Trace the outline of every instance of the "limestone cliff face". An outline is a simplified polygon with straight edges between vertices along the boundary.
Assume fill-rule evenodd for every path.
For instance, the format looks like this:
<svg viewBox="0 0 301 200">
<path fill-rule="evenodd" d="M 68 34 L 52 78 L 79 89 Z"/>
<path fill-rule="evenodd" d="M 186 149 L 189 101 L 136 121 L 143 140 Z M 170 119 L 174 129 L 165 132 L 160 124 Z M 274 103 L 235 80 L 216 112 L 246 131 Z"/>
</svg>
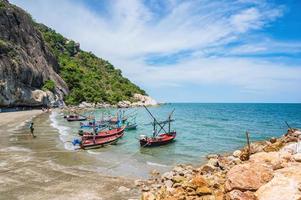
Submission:
<svg viewBox="0 0 301 200">
<path fill-rule="evenodd" d="M 59 66 L 55 58 L 46 45 L 39 31 L 35 29 L 32 19 L 26 12 L 19 8 L 10 4 L 5 0 L 0 0 L 0 106 L 36 106 L 48 104 L 52 101 L 62 99 L 63 95 L 68 93 L 68 88 L 65 82 L 58 74 Z M 40 91 L 43 85 L 46 80 L 53 80 L 56 86 L 54 91 L 54 95 L 48 92 Z"/>
</svg>

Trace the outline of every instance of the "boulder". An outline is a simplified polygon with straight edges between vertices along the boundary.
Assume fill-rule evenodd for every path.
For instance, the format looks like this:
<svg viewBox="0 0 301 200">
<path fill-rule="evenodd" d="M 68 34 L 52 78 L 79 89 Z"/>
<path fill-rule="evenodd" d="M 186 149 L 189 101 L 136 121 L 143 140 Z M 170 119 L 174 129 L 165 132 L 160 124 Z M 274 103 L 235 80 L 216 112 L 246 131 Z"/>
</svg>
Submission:
<svg viewBox="0 0 301 200">
<path fill-rule="evenodd" d="M 59 96 L 62 101 L 63 95 L 68 93 L 68 86 L 58 74 L 59 70 L 59 65 L 56 58 L 51 52 L 49 48 L 44 41 L 42 35 L 35 27 L 31 17 L 21 9 L 8 3 L 8 1 L 1 1 L 1 5 L 5 5 L 5 8 L 0 8 L 0 70 L 0 107 L 13 106 L 49 106 L 48 102 L 44 92 L 41 89 L 47 80 L 52 80 L 55 84 L 54 93 Z"/>
<path fill-rule="evenodd" d="M 272 144 L 276 142 L 277 140 L 277 138 L 273 137 L 272 138 L 271 137 L 269 141 L 272 143 Z"/>
<path fill-rule="evenodd" d="M 297 200 L 301 199 L 300 185 L 301 183 L 301 164 L 299 163 L 295 163 L 294 165 L 276 171 L 274 177 L 271 181 L 264 185 L 259 188 L 255 193 L 255 194 L 259 200 L 277 200 L 275 199 L 284 200 Z"/>
<path fill-rule="evenodd" d="M 120 108 L 127 108 L 131 106 L 131 102 L 129 101 L 121 101 L 117 103 L 117 107 Z"/>
<path fill-rule="evenodd" d="M 240 157 L 241 153 L 241 151 L 239 150 L 237 150 L 233 152 L 233 156 L 237 158 Z"/>
<path fill-rule="evenodd" d="M 250 160 L 252 162 L 256 162 L 265 164 L 272 167 L 273 170 L 280 169 L 278 168 L 283 168 L 286 163 L 292 160 L 292 155 L 288 153 L 284 152 L 261 152 L 251 155 Z"/>
<path fill-rule="evenodd" d="M 197 176 L 195 177 L 191 180 L 191 182 L 192 184 L 197 187 L 201 187 L 206 186 L 207 188 L 208 184 L 206 180 L 203 176 Z"/>
<path fill-rule="evenodd" d="M 265 152 L 279 151 L 284 145 L 285 144 L 281 141 L 276 141 L 275 143 L 266 145 L 263 149 Z"/>
<path fill-rule="evenodd" d="M 158 105 L 158 102 L 150 97 L 145 95 L 138 94 L 134 94 L 133 96 L 135 100 L 136 98 L 137 103 L 133 105 L 136 105 L 134 106 L 141 104 L 139 105 L 152 106 Z"/>
<path fill-rule="evenodd" d="M 196 194 L 200 196 L 205 195 L 212 194 L 212 191 L 209 187 L 205 186 L 201 186 L 203 187 L 198 187 L 196 190 Z"/>
<path fill-rule="evenodd" d="M 243 192 L 239 190 L 234 190 L 228 193 L 227 194 L 227 198 L 230 200 L 257 200 L 257 198 L 252 192 L 246 191 L 248 192 Z"/>
<path fill-rule="evenodd" d="M 269 181 L 273 178 L 273 172 L 271 168 L 259 163 L 245 163 L 247 164 L 243 164 L 237 165 L 230 169 L 228 173 L 227 172 L 225 187 L 226 191 L 231 191 L 235 189 L 241 190 L 244 191 L 248 190 L 253 191 L 257 190 L 258 188 Z"/>
<path fill-rule="evenodd" d="M 208 160 L 211 159 L 216 159 L 220 156 L 217 154 L 210 154 L 206 156 Z"/>
<path fill-rule="evenodd" d="M 120 186 L 118 189 L 118 192 L 126 192 L 130 191 L 130 189 L 124 186 Z"/>
<path fill-rule="evenodd" d="M 296 153 L 298 154 L 293 155 L 293 159 L 297 162 L 301 162 L 301 153 Z"/>
<path fill-rule="evenodd" d="M 156 198 L 154 194 L 150 192 L 146 192 L 142 193 L 142 195 L 141 200 L 156 200 Z"/>
<path fill-rule="evenodd" d="M 186 181 L 186 178 L 182 176 L 176 175 L 178 176 L 174 176 L 172 179 L 173 182 L 176 183 L 180 183 Z"/>
<path fill-rule="evenodd" d="M 173 184 L 174 183 L 170 180 L 166 180 L 164 183 L 164 184 L 168 190 L 168 188 L 172 188 Z"/>
<path fill-rule="evenodd" d="M 174 172 L 167 172 L 162 175 L 162 179 L 169 180 L 171 180 L 172 179 L 174 174 L 172 173 Z"/>
</svg>

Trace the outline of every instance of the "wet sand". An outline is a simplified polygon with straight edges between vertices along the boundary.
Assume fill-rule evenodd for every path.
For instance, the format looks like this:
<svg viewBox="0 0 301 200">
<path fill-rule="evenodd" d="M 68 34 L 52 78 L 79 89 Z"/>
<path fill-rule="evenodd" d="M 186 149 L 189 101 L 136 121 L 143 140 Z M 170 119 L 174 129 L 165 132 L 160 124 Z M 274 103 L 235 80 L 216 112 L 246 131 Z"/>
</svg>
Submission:
<svg viewBox="0 0 301 200">
<path fill-rule="evenodd" d="M 99 172 L 98 167 L 98 160 L 88 156 L 83 151 L 69 151 L 65 150 L 62 143 L 60 142 L 57 130 L 50 126 L 49 114 L 38 111 L 21 111 L 23 112 L 5 113 L 0 113 L 0 146 L 0 199 L 68 199 L 101 199 L 106 200 L 139 199 L 139 191 L 135 188 L 133 179 L 118 177 L 114 177 L 107 175 L 106 171 Z M 33 138 L 29 133 L 26 121 L 30 121 L 30 118 L 39 115 L 33 119 L 35 126 L 35 134 L 37 137 Z"/>
</svg>

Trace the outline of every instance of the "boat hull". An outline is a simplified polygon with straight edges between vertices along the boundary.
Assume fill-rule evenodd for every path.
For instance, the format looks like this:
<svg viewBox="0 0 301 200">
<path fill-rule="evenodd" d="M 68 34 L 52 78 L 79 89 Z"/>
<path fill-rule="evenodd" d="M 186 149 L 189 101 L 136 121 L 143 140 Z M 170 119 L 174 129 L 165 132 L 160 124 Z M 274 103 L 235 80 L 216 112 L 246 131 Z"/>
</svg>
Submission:
<svg viewBox="0 0 301 200">
<path fill-rule="evenodd" d="M 93 137 L 98 138 L 104 138 L 113 136 L 122 134 L 124 132 L 125 128 L 126 127 L 120 127 L 122 128 L 118 128 L 110 130 L 98 132 L 97 135 L 93 135 L 92 133 L 87 133 L 87 132 L 82 135 L 84 138 L 82 139 L 86 139 L 95 138 Z"/>
<path fill-rule="evenodd" d="M 79 121 L 83 121 L 87 120 L 87 117 L 79 116 L 67 116 L 66 119 L 68 122 Z"/>
<path fill-rule="evenodd" d="M 170 133 L 162 134 L 155 138 L 147 137 L 139 140 L 141 147 L 152 147 L 164 145 L 168 144 L 174 141 L 174 140 L 176 136 L 176 132 L 172 132 Z"/>
<path fill-rule="evenodd" d="M 114 144 L 122 137 L 124 133 L 122 132 L 121 134 L 109 137 L 103 138 L 95 138 L 86 139 L 82 140 L 82 142 L 80 146 L 81 148 L 86 150 L 91 149 L 95 149 L 103 147 L 106 145 Z"/>
</svg>

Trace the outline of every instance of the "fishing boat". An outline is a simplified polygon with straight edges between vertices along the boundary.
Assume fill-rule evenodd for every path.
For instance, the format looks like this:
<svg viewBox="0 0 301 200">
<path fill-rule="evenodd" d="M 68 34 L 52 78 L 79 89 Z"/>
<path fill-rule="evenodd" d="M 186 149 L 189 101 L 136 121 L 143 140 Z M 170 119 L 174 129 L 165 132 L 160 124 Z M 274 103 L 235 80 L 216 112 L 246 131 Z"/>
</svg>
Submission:
<svg viewBox="0 0 301 200">
<path fill-rule="evenodd" d="M 171 131 L 171 122 L 174 121 L 171 117 L 174 111 L 174 110 L 170 113 L 167 120 L 159 122 L 147 108 L 147 107 L 144 106 L 144 107 L 153 119 L 154 120 L 152 124 L 153 126 L 153 135 L 150 137 L 149 137 L 145 135 L 140 135 L 139 141 L 141 147 L 151 147 L 164 145 L 169 143 L 173 142 L 176 137 L 176 131 Z M 168 130 L 165 130 L 165 125 L 168 125 Z M 161 132 L 162 130 L 163 132 L 163 133 Z"/>
<path fill-rule="evenodd" d="M 124 132 L 120 133 L 122 134 L 119 134 L 107 137 L 102 138 L 90 137 L 86 138 L 84 135 L 82 138 L 80 145 L 81 148 L 86 150 L 87 149 L 93 149 L 102 147 L 106 145 L 113 144 L 115 144 L 124 134 Z"/>
<path fill-rule="evenodd" d="M 126 125 L 125 130 L 128 131 L 137 129 L 137 126 L 139 126 L 135 123 L 129 123 L 129 121 Z"/>
<path fill-rule="evenodd" d="M 67 121 L 71 122 L 74 121 L 83 121 L 87 120 L 87 117 L 80 115 L 69 115 L 67 116 L 66 117 Z"/>
<path fill-rule="evenodd" d="M 86 123 L 80 122 L 80 128 L 95 128 L 95 127 L 99 128 L 107 126 L 107 123 L 106 122 L 98 121 L 91 121 Z"/>
<path fill-rule="evenodd" d="M 81 135 L 84 137 L 81 139 L 87 139 L 96 137 L 97 138 L 102 138 L 109 137 L 122 134 L 124 132 L 125 128 L 125 126 L 117 128 L 111 130 L 107 130 L 101 131 L 96 134 L 94 134 L 90 132 L 79 132 L 79 135 Z"/>
<path fill-rule="evenodd" d="M 114 117 L 110 119 L 109 122 L 111 124 L 117 124 L 118 122 L 118 118 L 116 117 Z M 127 118 L 125 117 L 122 118 L 122 123 L 125 123 L 127 120 Z"/>
<path fill-rule="evenodd" d="M 176 132 L 171 132 L 169 133 L 165 133 L 158 135 L 155 137 L 148 137 L 145 135 L 141 135 L 140 138 L 140 144 L 142 147 L 146 147 L 159 146 L 164 145 L 170 143 L 174 140 L 176 136 Z"/>
</svg>

